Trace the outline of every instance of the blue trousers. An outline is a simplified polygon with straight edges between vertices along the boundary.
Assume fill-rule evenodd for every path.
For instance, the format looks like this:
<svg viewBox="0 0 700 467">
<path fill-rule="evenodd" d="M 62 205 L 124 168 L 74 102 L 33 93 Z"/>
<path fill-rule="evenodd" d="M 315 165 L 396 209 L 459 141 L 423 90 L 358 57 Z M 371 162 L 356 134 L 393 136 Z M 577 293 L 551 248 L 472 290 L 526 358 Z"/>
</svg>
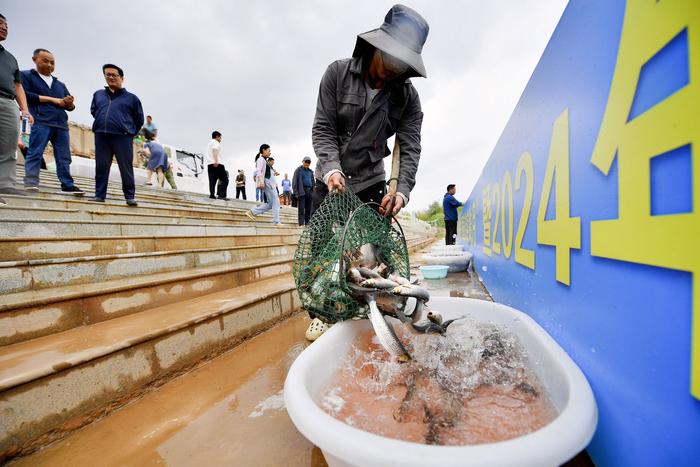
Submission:
<svg viewBox="0 0 700 467">
<path fill-rule="evenodd" d="M 99 198 L 105 199 L 107 194 L 107 189 L 110 171 L 113 157 L 116 156 L 116 158 L 122 182 L 122 189 L 126 200 L 135 198 L 135 187 L 133 165 L 133 136 L 129 135 L 121 135 L 97 132 L 95 135 L 95 164 L 96 172 L 95 179 L 96 183 L 95 188 L 95 196 Z"/>
<path fill-rule="evenodd" d="M 39 178 L 42 158 L 45 148 L 50 140 L 53 147 L 57 175 L 63 189 L 74 187 L 74 181 L 70 174 L 71 155 L 70 152 L 69 133 L 68 129 L 53 127 L 39 124 L 35 124 L 31 129 L 30 137 L 27 154 L 25 160 L 25 167 L 24 186 L 34 186 L 39 185 Z"/>
</svg>

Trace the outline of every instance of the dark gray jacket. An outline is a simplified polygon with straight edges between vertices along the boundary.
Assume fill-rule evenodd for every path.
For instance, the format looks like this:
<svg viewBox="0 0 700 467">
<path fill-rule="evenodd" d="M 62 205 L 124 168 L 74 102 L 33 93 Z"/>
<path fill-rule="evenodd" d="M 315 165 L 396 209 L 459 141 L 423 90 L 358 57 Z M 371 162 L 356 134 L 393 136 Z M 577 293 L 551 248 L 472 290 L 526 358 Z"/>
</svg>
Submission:
<svg viewBox="0 0 700 467">
<path fill-rule="evenodd" d="M 318 161 L 314 175 L 319 181 L 332 169 L 342 170 L 351 189 L 356 192 L 385 179 L 383 158 L 392 153 L 387 146 L 387 139 L 393 135 L 397 135 L 401 151 L 398 191 L 408 198 L 415 183 L 415 177 L 421 153 L 420 136 L 423 115 L 418 94 L 409 79 L 386 87 L 374 98 L 369 109 L 365 112 L 366 91 L 362 71 L 362 59 L 358 57 L 336 61 L 329 65 L 321 81 L 315 118 L 312 129 L 312 141 Z"/>
</svg>

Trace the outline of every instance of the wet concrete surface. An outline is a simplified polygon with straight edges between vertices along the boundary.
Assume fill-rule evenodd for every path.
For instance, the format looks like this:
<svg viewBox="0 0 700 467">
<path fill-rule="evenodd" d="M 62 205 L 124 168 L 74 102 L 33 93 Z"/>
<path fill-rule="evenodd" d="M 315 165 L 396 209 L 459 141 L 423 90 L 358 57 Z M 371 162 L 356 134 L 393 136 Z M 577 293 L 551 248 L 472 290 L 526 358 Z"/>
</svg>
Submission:
<svg viewBox="0 0 700 467">
<path fill-rule="evenodd" d="M 284 409 L 282 388 L 289 366 L 308 344 L 303 335 L 309 322 L 306 313 L 299 313 L 268 331 L 242 344 L 233 350 L 174 380 L 105 418 L 38 452 L 11 464 L 15 466 L 184 466 L 305 466 L 320 467 L 326 465 L 320 450 L 307 441 L 295 428 Z"/>
</svg>

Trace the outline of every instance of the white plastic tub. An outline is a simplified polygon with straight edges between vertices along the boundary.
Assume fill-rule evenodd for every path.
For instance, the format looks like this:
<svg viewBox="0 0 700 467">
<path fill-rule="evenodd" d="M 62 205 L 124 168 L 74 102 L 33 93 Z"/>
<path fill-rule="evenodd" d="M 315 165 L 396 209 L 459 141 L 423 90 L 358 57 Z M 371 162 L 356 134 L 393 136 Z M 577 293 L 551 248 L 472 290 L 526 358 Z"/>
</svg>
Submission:
<svg viewBox="0 0 700 467">
<path fill-rule="evenodd" d="M 285 382 L 284 393 L 286 407 L 293 422 L 303 435 L 322 450 L 325 458 L 330 466 L 416 467 L 439 466 L 443 467 L 462 466 L 558 466 L 570 459 L 586 447 L 593 436 L 597 422 L 597 408 L 590 386 L 581 371 L 566 353 L 535 321 L 525 314 L 507 306 L 475 299 L 436 297 L 430 301 L 431 308 L 442 313 L 444 320 L 469 314 L 479 321 L 503 324 L 517 335 L 528 353 L 530 362 L 540 362 L 533 368 L 560 413 L 551 423 L 536 431 L 514 439 L 495 443 L 465 446 L 438 446 L 413 443 L 379 436 L 350 426 L 325 413 L 316 403 L 327 382 L 336 372 L 338 362 L 345 358 L 350 346 L 360 332 L 370 327 L 369 320 L 349 321 L 335 325 L 298 357 L 291 367 Z"/>
<path fill-rule="evenodd" d="M 463 251 L 458 252 L 449 252 L 426 254 L 422 256 L 423 262 L 428 265 L 446 265 L 449 267 L 448 272 L 461 272 L 466 271 L 473 255 L 469 252 Z"/>
<path fill-rule="evenodd" d="M 448 252 L 451 253 L 460 253 L 464 251 L 464 245 L 437 245 L 430 248 L 430 252 L 434 254 L 439 254 Z"/>
</svg>

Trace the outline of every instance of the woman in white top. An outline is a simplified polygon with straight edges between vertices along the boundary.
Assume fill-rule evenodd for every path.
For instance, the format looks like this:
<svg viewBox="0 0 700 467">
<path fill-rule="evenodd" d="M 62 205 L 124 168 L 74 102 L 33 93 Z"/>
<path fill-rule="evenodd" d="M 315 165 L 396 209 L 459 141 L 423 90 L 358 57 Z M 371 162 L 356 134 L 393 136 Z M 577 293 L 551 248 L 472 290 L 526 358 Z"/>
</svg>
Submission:
<svg viewBox="0 0 700 467">
<path fill-rule="evenodd" d="M 271 180 L 272 174 L 272 170 L 267 163 L 267 159 L 271 156 L 271 150 L 269 145 L 265 144 L 260 146 L 259 153 L 255 156 L 256 170 L 256 186 L 263 189 L 267 199 L 268 200 L 264 203 L 245 213 L 249 218 L 255 221 L 256 217 L 272 209 L 273 222 L 276 226 L 281 224 L 279 214 L 280 208 L 279 199 L 277 195 L 276 185 Z"/>
</svg>

